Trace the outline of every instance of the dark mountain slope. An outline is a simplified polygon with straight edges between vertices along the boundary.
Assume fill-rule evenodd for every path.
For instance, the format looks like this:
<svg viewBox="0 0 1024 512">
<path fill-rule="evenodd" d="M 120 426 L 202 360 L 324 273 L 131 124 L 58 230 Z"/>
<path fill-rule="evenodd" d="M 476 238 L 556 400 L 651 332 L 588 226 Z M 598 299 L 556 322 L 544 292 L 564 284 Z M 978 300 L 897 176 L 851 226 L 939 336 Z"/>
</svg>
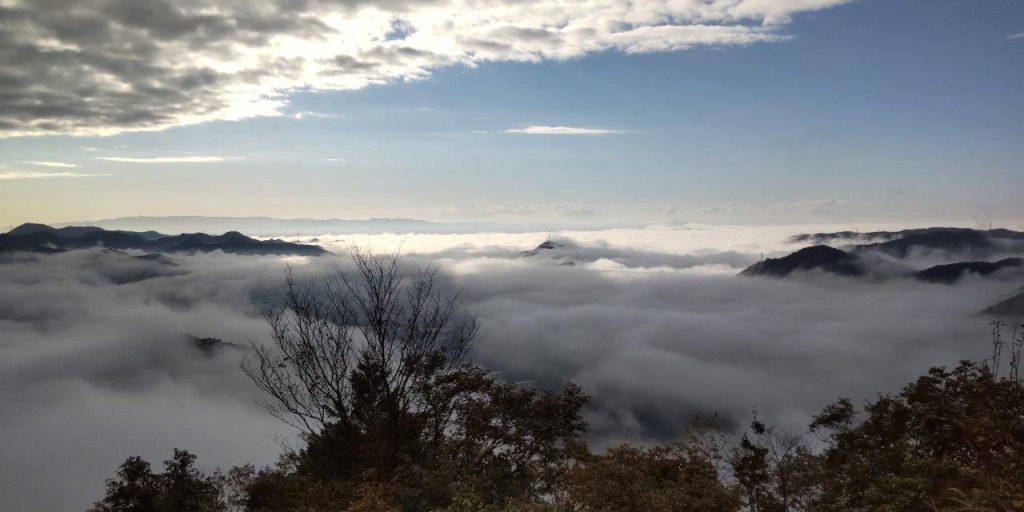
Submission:
<svg viewBox="0 0 1024 512">
<path fill-rule="evenodd" d="M 1003 270 L 1017 268 L 1024 269 L 1024 261 L 1020 258 L 1006 258 L 995 262 L 981 261 L 960 262 L 933 266 L 924 270 L 916 271 L 901 265 L 868 255 L 849 252 L 823 245 L 818 245 L 801 249 L 782 258 L 772 258 L 756 263 L 740 273 L 745 276 L 764 275 L 782 277 L 798 271 L 818 270 L 839 275 L 856 277 L 870 274 L 876 277 L 888 278 L 912 276 L 923 281 L 948 284 L 954 283 L 969 273 L 981 276 L 991 276 Z"/>
<path fill-rule="evenodd" d="M 755 264 L 742 271 L 740 275 L 749 276 L 756 276 L 760 275 L 780 277 L 785 276 L 797 271 L 803 271 L 818 270 L 844 276 L 859 276 L 864 275 L 865 269 L 860 257 L 842 250 L 823 245 L 817 245 L 802 249 L 781 258 L 770 258 Z"/>
<path fill-rule="evenodd" d="M 328 252 L 317 246 L 297 244 L 275 239 L 265 241 L 253 239 L 235 231 L 231 231 L 219 236 L 215 236 L 202 233 L 186 234 L 160 239 L 155 242 L 156 247 L 165 252 L 208 252 L 218 250 L 231 253 L 242 254 L 273 254 L 318 255 Z"/>
<path fill-rule="evenodd" d="M 934 227 L 930 228 L 911 229 L 898 231 L 878 231 L 870 232 L 848 231 L 798 234 L 790 237 L 790 241 L 796 243 L 809 243 L 823 244 L 838 241 L 877 240 L 881 241 L 892 240 L 907 236 L 943 230 L 956 229 L 962 228 L 950 228 Z"/>
<path fill-rule="evenodd" d="M 969 228 L 939 227 L 930 227 L 891 231 L 858 232 L 850 231 L 804 234 L 793 235 L 789 240 L 793 243 L 805 243 L 809 242 L 819 244 L 835 241 L 850 241 L 867 240 L 888 241 L 913 236 L 942 232 L 956 233 L 971 232 L 981 233 L 995 239 L 1024 240 L 1024 233 L 1001 228 L 986 230 L 977 230 Z"/>
<path fill-rule="evenodd" d="M 154 253 L 195 252 L 210 252 L 219 250 L 224 252 L 238 254 L 320 255 L 328 252 L 317 246 L 298 244 L 277 240 L 257 240 L 234 231 L 218 236 L 199 233 L 171 236 L 166 236 L 153 232 L 106 231 L 100 228 L 81 227 L 56 229 L 45 225 L 27 224 L 0 236 L 0 252 L 23 251 L 47 253 L 92 247 L 101 247 L 120 250 L 134 249 Z"/>
<path fill-rule="evenodd" d="M 11 230 L 6 234 L 13 235 L 24 235 L 42 233 L 51 233 L 58 236 L 78 236 L 89 232 L 101 230 L 97 228 L 90 227 L 86 228 L 82 227 L 76 227 L 54 228 L 45 224 L 31 223 L 25 223 Z"/>
<path fill-rule="evenodd" d="M 88 234 L 105 231 L 135 235 L 150 240 L 154 240 L 169 236 L 155 231 L 147 231 L 141 232 L 117 230 L 104 230 L 103 228 L 92 226 L 67 226 L 59 228 L 55 228 L 48 225 L 35 223 L 25 223 L 11 230 L 6 234 L 13 235 L 21 235 L 41 233 L 50 233 L 65 238 L 73 238 Z"/>
<path fill-rule="evenodd" d="M 899 258 L 904 258 L 916 249 L 934 250 L 962 254 L 978 255 L 983 257 L 992 253 L 999 248 L 992 238 L 986 232 L 974 230 L 945 229 L 908 235 L 889 241 L 866 244 L 856 246 L 856 251 L 876 251 Z"/>
<path fill-rule="evenodd" d="M 54 233 L 48 232 L 35 232 L 31 233 L 18 235 L 12 235 L 8 233 L 0 234 L 0 252 L 24 251 L 29 252 L 46 253 L 59 252 L 63 250 L 63 239 Z"/>
<path fill-rule="evenodd" d="M 875 253 L 897 258 L 905 258 L 915 251 L 946 253 L 949 256 L 987 259 L 1011 253 L 1024 251 L 1024 233 L 1006 229 L 979 230 L 966 228 L 933 227 L 898 231 L 883 231 L 862 233 L 847 231 L 828 233 L 802 234 L 791 237 L 790 242 L 801 243 L 811 242 L 819 244 L 834 242 L 845 242 L 853 244 L 859 241 L 864 243 L 850 246 L 847 250 L 858 253 Z"/>
<path fill-rule="evenodd" d="M 981 312 L 981 314 L 998 318 L 1009 318 L 1020 319 L 1024 318 L 1024 291 L 1005 300 L 990 306 Z"/>
<path fill-rule="evenodd" d="M 540 244 L 535 248 L 531 250 L 521 252 L 521 256 L 531 257 L 545 252 L 546 251 L 556 251 L 561 249 L 565 249 L 569 247 L 566 243 L 561 242 L 557 242 L 550 240 L 546 240 Z"/>
<path fill-rule="evenodd" d="M 1003 269 L 1021 267 L 1024 263 L 1021 258 L 1007 258 L 995 262 L 979 261 L 963 262 L 934 266 L 913 274 L 918 279 L 930 282 L 948 284 L 953 284 L 967 273 L 972 273 L 982 276 L 987 276 Z"/>
</svg>

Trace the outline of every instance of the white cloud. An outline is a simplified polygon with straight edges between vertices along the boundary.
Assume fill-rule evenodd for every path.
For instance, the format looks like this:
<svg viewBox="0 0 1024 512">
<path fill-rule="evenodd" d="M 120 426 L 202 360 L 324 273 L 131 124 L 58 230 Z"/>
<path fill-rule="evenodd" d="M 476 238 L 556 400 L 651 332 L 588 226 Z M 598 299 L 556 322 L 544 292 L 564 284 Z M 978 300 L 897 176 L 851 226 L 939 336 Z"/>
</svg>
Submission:
<svg viewBox="0 0 1024 512">
<path fill-rule="evenodd" d="M 524 128 L 506 130 L 505 133 L 536 135 L 604 135 L 622 133 L 620 130 L 591 128 L 587 128 L 563 126 L 551 126 L 535 125 Z"/>
<path fill-rule="evenodd" d="M 290 115 L 290 117 L 297 120 L 310 119 L 321 119 L 334 118 L 341 117 L 336 114 L 323 113 L 311 111 L 300 111 L 294 113 Z"/>
<path fill-rule="evenodd" d="M 1019 33 L 1008 36 L 1009 39 L 1024 39 L 1024 32 L 1020 32 L 1022 33 Z"/>
<path fill-rule="evenodd" d="M 507 0 L 371 0 L 347 2 L 273 0 L 214 2 L 210 0 L 148 0 L 139 8 L 127 8 L 114 0 L 96 0 L 67 9 L 55 9 L 46 2 L 16 2 L 8 6 L 0 26 L 5 35 L 0 57 L 13 84 L 29 84 L 0 99 L 0 137 L 54 134 L 101 135 L 160 129 L 203 122 L 288 115 L 288 95 L 295 91 L 355 90 L 371 85 L 426 79 L 437 68 L 458 65 L 471 67 L 490 62 L 534 62 L 572 59 L 607 51 L 631 53 L 677 51 L 699 46 L 729 47 L 781 41 L 790 37 L 783 31 L 793 14 L 835 6 L 851 0 L 585 0 L 570 2 Z"/>
<path fill-rule="evenodd" d="M 101 160 L 122 163 L 155 164 L 170 163 L 210 163 L 221 162 L 230 159 L 225 157 L 215 156 L 182 156 L 180 157 L 146 157 L 142 158 L 138 157 L 97 157 L 96 160 Z"/>
<path fill-rule="evenodd" d="M 69 163 L 52 161 L 25 161 L 22 163 L 38 166 L 57 168 L 73 168 L 78 165 Z"/>
<path fill-rule="evenodd" d="M 483 218 L 533 217 L 548 216 L 572 218 L 592 217 L 598 212 L 593 206 L 575 202 L 566 202 L 543 204 L 531 204 L 507 202 L 498 204 L 484 205 L 469 203 L 464 203 L 438 209 L 438 214 L 447 217 L 470 218 L 476 219 Z"/>
<path fill-rule="evenodd" d="M 9 180 L 35 179 L 56 178 L 76 178 L 85 177 L 108 176 L 105 174 L 88 174 L 69 172 L 44 172 L 22 171 L 2 171 L 0 174 L 0 181 Z"/>
</svg>

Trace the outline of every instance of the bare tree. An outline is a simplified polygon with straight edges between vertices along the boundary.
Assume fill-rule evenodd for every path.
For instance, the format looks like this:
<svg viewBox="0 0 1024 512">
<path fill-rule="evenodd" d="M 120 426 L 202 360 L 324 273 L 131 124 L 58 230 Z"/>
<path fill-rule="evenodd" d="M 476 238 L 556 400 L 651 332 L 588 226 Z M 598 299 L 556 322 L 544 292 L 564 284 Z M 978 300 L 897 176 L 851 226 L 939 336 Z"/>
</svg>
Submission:
<svg viewBox="0 0 1024 512">
<path fill-rule="evenodd" d="M 997 319 L 989 323 L 991 327 L 991 343 L 993 350 L 991 358 L 991 371 L 994 376 L 998 377 L 999 373 L 1002 355 L 1005 345 L 1002 334 L 1002 329 L 1005 324 Z"/>
<path fill-rule="evenodd" d="M 811 502 L 817 494 L 815 479 L 817 460 L 801 436 L 772 427 L 758 420 L 756 410 L 750 432 L 744 434 L 738 446 L 733 450 L 732 467 L 740 485 L 747 493 L 747 506 L 752 512 L 767 511 L 794 511 L 809 510 Z"/>
<path fill-rule="evenodd" d="M 1024 353 L 1024 324 L 1014 325 L 1012 337 L 1009 348 L 1010 350 L 1010 368 L 1008 378 L 1015 382 L 1019 382 L 1021 378 L 1020 368 L 1023 362 Z"/>
<path fill-rule="evenodd" d="M 383 469 L 393 468 L 401 440 L 410 430 L 403 422 L 433 421 L 432 428 L 415 427 L 416 434 L 433 431 L 439 436 L 444 429 L 444 421 L 452 415 L 456 395 L 437 396 L 455 376 L 470 369 L 465 360 L 480 331 L 475 317 L 464 312 L 461 293 L 443 293 L 437 281 L 437 269 L 433 267 L 406 272 L 400 265 L 398 254 L 379 255 L 353 250 L 354 273 L 336 266 L 334 276 L 319 283 L 297 283 L 290 269 L 286 273 L 286 292 L 282 303 L 265 313 L 272 332 L 272 344 L 252 343 L 253 353 L 243 362 L 243 370 L 268 397 L 261 402 L 273 415 L 313 436 L 329 430 L 349 444 L 372 434 L 382 445 L 379 455 Z"/>
</svg>

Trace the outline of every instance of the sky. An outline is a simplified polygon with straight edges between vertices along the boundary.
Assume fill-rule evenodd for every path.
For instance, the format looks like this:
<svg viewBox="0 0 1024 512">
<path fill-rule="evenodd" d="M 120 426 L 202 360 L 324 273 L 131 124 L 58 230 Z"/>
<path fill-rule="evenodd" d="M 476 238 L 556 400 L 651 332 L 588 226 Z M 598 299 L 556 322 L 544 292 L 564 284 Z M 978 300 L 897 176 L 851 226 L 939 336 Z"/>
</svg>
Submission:
<svg viewBox="0 0 1024 512">
<path fill-rule="evenodd" d="M 687 221 L 720 223 L 965 222 L 1004 224 L 1024 220 L 1024 5 L 1014 0 L 721 0 L 536 2 L 443 0 L 277 0 L 212 2 L 205 0 L 0 0 L 0 198 L 0 227 L 27 222 L 66 222 L 139 215 L 193 215 L 334 218 L 401 217 L 454 221 L 594 223 Z"/>
</svg>

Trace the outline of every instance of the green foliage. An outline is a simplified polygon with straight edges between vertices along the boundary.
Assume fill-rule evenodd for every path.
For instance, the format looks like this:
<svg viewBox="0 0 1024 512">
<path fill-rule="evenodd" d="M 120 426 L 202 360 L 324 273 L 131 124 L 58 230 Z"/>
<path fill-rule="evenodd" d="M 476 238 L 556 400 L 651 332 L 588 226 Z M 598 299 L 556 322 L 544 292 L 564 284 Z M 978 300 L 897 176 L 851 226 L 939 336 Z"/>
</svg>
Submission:
<svg viewBox="0 0 1024 512">
<path fill-rule="evenodd" d="M 1017 380 L 996 378 L 986 365 L 964 362 L 953 370 L 934 368 L 895 396 L 884 396 L 867 405 L 860 422 L 850 401 L 841 401 L 827 409 L 810 424 L 813 431 L 827 433 L 829 445 L 822 455 L 821 494 L 815 501 L 814 509 L 823 511 L 856 510 L 904 511 L 930 510 L 1024 510 L 1024 388 Z"/>
<path fill-rule="evenodd" d="M 139 457 L 133 456 L 127 459 L 117 471 L 116 478 L 107 480 L 106 485 L 107 489 L 105 498 L 94 505 L 94 512 L 149 512 L 158 510 L 157 505 L 160 498 L 160 486 L 158 477 L 152 473 L 150 464 Z"/>
<path fill-rule="evenodd" d="M 187 451 L 175 449 L 172 458 L 164 462 L 165 471 L 160 474 L 152 473 L 149 463 L 138 457 L 129 457 L 120 467 L 115 478 L 108 480 L 106 496 L 94 505 L 93 512 L 218 512 L 228 510 L 227 500 L 222 499 L 220 477 L 209 477 L 202 474 L 195 466 L 196 457 Z"/>
<path fill-rule="evenodd" d="M 739 511 L 741 504 L 739 494 L 720 480 L 716 464 L 719 456 L 716 450 L 690 442 L 645 448 L 624 445 L 608 450 L 607 454 L 587 456 L 570 470 L 568 479 L 571 510 L 583 512 L 724 512 Z"/>
<path fill-rule="evenodd" d="M 734 448 L 723 453 L 719 443 L 694 434 L 680 443 L 652 447 L 618 446 L 602 454 L 591 453 L 579 438 L 584 426 L 579 413 L 587 398 L 578 387 L 570 385 L 560 392 L 547 392 L 496 381 L 481 370 L 466 366 L 436 392 L 459 397 L 450 409 L 451 420 L 439 434 L 427 413 L 401 418 L 411 433 L 399 446 L 394 470 L 384 477 L 373 460 L 387 431 L 360 427 L 358 437 L 335 433 L 333 425 L 308 437 L 305 449 L 286 455 L 276 467 L 257 470 L 250 465 L 207 476 L 196 469 L 194 456 L 178 449 L 158 475 L 139 457 L 129 457 L 107 484 L 106 496 L 94 505 L 94 512 L 286 511 L 465 512 L 772 511 L 919 511 L 948 512 L 1024 510 L 1024 389 L 1017 379 L 995 377 L 987 365 L 965 362 L 953 370 L 935 368 L 896 395 L 882 396 L 859 411 L 845 398 L 821 410 L 810 426 L 826 443 L 825 449 L 815 455 L 800 436 L 781 433 L 756 419 Z M 380 407 L 380 401 L 368 401 L 366 407 Z"/>
</svg>

